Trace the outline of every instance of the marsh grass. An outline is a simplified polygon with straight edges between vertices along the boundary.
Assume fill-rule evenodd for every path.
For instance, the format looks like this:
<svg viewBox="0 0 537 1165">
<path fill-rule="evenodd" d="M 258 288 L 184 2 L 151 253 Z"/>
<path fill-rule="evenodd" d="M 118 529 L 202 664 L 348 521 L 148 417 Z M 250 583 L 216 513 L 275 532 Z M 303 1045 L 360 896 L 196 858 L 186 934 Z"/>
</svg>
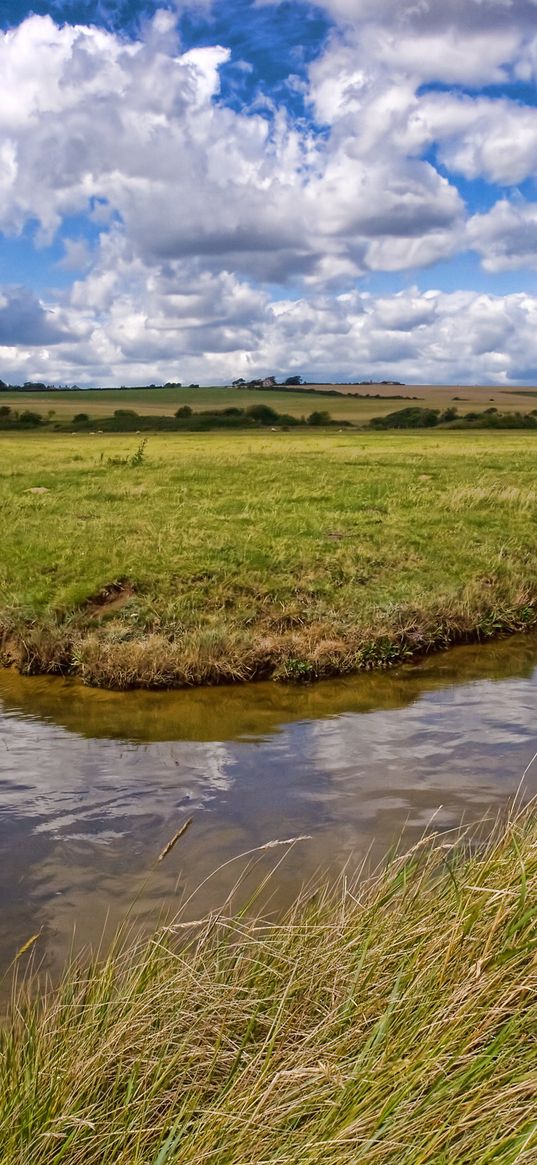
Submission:
<svg viewBox="0 0 537 1165">
<path fill-rule="evenodd" d="M 266 921 L 243 910 L 219 912 L 190 925 L 178 918 L 141 942 L 121 934 L 107 957 L 72 961 L 57 987 L 15 985 L 11 1013 L 0 1034 L 0 1157 L 4 1165 L 287 1165 L 502 1165 L 532 1165 L 537 1156 L 537 820 L 532 806 L 494 828 L 491 835 L 425 839 L 404 857 L 394 852 L 383 869 L 366 879 L 343 878 L 329 888 L 309 888 L 280 921 Z"/>
<path fill-rule="evenodd" d="M 33 435 L 0 436 L 0 519 L 3 527 L 0 566 L 0 660 L 28 672 L 78 673 L 87 683 L 122 688 L 140 685 L 157 687 L 274 678 L 302 680 L 389 665 L 421 652 L 530 627 L 537 619 L 535 437 L 528 433 L 446 433 L 438 434 L 235 434 L 150 437 L 140 460 L 135 437 Z M 115 592 L 124 585 L 126 602 L 92 605 L 92 596 Z"/>
</svg>

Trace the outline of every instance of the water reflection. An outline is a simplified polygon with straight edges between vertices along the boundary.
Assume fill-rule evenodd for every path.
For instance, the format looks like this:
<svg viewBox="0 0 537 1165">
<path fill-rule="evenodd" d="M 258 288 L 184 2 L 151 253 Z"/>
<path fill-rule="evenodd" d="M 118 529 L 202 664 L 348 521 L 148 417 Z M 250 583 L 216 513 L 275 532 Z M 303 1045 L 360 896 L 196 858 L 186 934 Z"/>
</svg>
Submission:
<svg viewBox="0 0 537 1165">
<path fill-rule="evenodd" d="M 537 682 L 537 638 L 523 637 L 478 648 L 462 648 L 389 673 L 295 689 L 271 684 L 190 692 L 113 694 L 85 689 L 70 681 L 22 678 L 11 672 L 0 674 L 0 961 L 4 966 L 30 934 L 43 927 L 42 946 L 51 965 L 62 958 L 76 922 L 81 941 L 97 940 L 108 914 L 112 926 L 135 897 L 134 916 L 152 922 L 163 905 L 176 905 L 216 866 L 272 838 L 309 833 L 313 839 L 293 849 L 274 882 L 275 905 L 284 901 L 318 868 L 338 870 L 351 854 L 359 857 L 371 846 L 379 857 L 404 829 L 409 841 L 431 823 L 445 829 L 500 807 L 515 790 L 534 749 Z M 220 902 L 238 874 L 234 863 L 210 880 L 188 908 L 194 914 Z M 162 845 L 186 817 L 193 815 L 194 825 L 168 860 L 147 876 Z M 537 764 L 527 778 L 527 792 L 537 791 Z M 275 861 L 270 850 L 264 865 Z"/>
</svg>

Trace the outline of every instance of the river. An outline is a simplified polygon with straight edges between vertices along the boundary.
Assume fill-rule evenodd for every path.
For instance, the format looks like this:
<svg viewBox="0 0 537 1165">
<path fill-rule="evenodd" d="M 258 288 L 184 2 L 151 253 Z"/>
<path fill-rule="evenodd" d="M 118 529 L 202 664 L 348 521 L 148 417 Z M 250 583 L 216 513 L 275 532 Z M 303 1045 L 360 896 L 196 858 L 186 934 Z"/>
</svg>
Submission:
<svg viewBox="0 0 537 1165">
<path fill-rule="evenodd" d="M 381 674 L 372 673 L 304 687 L 267 684 L 174 692 L 113 693 L 85 688 L 73 680 L 0 673 L 0 969 L 5 971 L 19 947 L 39 931 L 39 959 L 51 971 L 60 966 L 71 944 L 95 943 L 128 913 L 134 923 L 152 927 L 164 911 L 182 909 L 186 919 L 219 906 L 231 891 L 247 860 L 238 856 L 274 840 L 309 835 L 293 846 L 261 851 L 258 866 L 235 892 L 234 902 L 241 903 L 260 878 L 280 862 L 264 895 L 265 909 L 280 909 L 310 878 L 340 872 L 346 862 L 379 861 L 394 843 L 411 844 L 427 829 L 448 830 L 498 813 L 512 798 L 537 747 L 537 636 L 524 636 L 475 647 L 463 647 Z M 171 836 L 191 816 L 192 825 L 163 862 L 155 860 Z M 524 780 L 524 796 L 537 793 L 537 761 Z"/>
</svg>

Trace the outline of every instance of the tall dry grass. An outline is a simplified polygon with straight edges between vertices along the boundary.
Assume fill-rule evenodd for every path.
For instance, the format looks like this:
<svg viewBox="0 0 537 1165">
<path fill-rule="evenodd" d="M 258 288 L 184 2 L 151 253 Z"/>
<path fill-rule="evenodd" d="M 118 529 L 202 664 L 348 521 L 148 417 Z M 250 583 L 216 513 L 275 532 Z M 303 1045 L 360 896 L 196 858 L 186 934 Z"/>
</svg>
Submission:
<svg viewBox="0 0 537 1165">
<path fill-rule="evenodd" d="M 214 915 L 196 924 L 162 926 L 150 940 L 132 944 L 120 936 L 107 957 L 69 965 L 60 984 L 29 1001 L 24 985 L 15 988 L 11 1014 L 0 1038 L 0 1159 L 4 1165 L 280 1165 L 532 1165 L 537 1159 L 537 820 L 534 808 L 513 814 L 485 840 L 426 840 L 405 857 L 395 855 L 375 876 L 305 893 L 283 919 L 270 923 L 244 913 Z"/>
</svg>

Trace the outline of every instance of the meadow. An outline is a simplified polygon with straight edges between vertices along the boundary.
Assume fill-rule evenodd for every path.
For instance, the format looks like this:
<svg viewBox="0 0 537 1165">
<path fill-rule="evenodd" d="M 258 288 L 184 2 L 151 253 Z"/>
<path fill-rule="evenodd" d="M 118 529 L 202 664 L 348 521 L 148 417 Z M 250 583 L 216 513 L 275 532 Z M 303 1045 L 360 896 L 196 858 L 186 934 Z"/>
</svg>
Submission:
<svg viewBox="0 0 537 1165">
<path fill-rule="evenodd" d="M 393 853 L 382 871 L 354 882 L 347 873 L 334 887 L 310 886 L 285 916 L 275 921 L 252 917 L 252 902 L 224 908 L 197 922 L 165 921 L 149 940 L 134 941 L 125 927 L 106 957 L 72 961 L 55 988 L 42 982 L 39 994 L 27 969 L 31 940 L 17 955 L 18 974 L 9 1015 L 0 1029 L 0 1156 L 5 1165 L 236 1165 L 355 1165 L 532 1165 L 537 1154 L 537 1077 L 535 1073 L 537 830 L 534 808 L 497 825 L 489 838 L 422 840 L 406 858 Z M 160 858 L 176 861 L 168 845 Z"/>
<path fill-rule="evenodd" d="M 537 564 L 535 553 L 535 435 L 530 432 L 372 433 L 333 430 L 153 435 L 141 449 L 137 435 L 27 433 L 0 434 L 0 506 L 2 533 L 0 568 L 0 659 L 24 672 L 74 672 L 89 684 L 120 688 L 177 686 L 267 678 L 302 680 L 386 665 L 447 645 L 529 627 L 536 622 Z"/>
</svg>

